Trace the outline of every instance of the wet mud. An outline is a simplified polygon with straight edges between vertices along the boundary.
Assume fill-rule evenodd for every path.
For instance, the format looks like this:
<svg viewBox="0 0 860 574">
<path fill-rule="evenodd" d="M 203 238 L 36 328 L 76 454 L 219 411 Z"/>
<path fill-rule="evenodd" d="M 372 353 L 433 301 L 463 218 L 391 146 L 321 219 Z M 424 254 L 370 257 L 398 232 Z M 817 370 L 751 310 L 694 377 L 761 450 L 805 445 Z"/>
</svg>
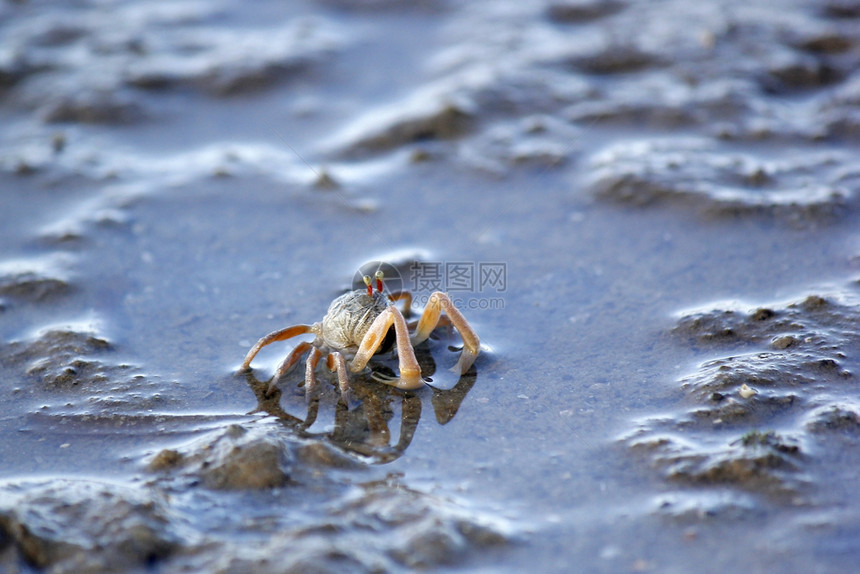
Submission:
<svg viewBox="0 0 860 574">
<path fill-rule="evenodd" d="M 451 570 L 628 571 L 847 571 L 860 555 L 858 355 L 858 254 L 860 6 L 852 0 L 712 1 L 703 3 L 566 0 L 473 3 L 328 0 L 242 5 L 231 2 L 8 2 L 0 5 L 0 387 L 5 401 L 0 423 L 0 570 L 12 572 L 214 571 L 295 572 Z M 320 321 L 331 301 L 381 267 L 389 291 L 412 290 L 412 328 L 433 289 L 446 290 L 482 340 L 481 354 L 467 374 L 451 373 L 463 343 L 446 319 L 415 352 L 428 386 L 406 393 L 378 382 L 397 373 L 397 356 L 382 353 L 351 380 L 356 404 L 345 402 L 323 360 L 320 393 L 306 397 L 303 365 L 273 384 L 271 374 L 300 338 L 267 347 L 247 373 L 237 369 L 254 340 L 277 329 Z"/>
<path fill-rule="evenodd" d="M 785 153 L 777 160 L 744 154 L 722 153 L 703 140 L 682 142 L 625 142 L 607 150 L 593 160 L 593 193 L 603 200 L 638 206 L 658 205 L 664 203 L 693 207 L 704 215 L 734 217 L 750 214 L 775 218 L 801 225 L 826 224 L 829 217 L 838 217 L 854 200 L 852 190 L 856 189 L 858 173 L 852 157 L 826 154 L 817 157 L 807 152 L 791 158 Z"/>
<path fill-rule="evenodd" d="M 155 568 L 171 571 L 202 570 L 258 570 L 263 572 L 336 571 L 346 568 L 359 572 L 394 571 L 404 568 L 433 568 L 457 563 L 469 554 L 510 544 L 512 528 L 492 517 L 483 517 L 455 502 L 409 489 L 396 477 L 359 483 L 330 477 L 332 469 L 343 472 L 340 453 L 320 454 L 323 443 L 280 437 L 264 425 L 250 429 L 233 424 L 188 446 L 183 451 L 165 450 L 153 457 L 148 467 L 152 476 L 140 484 L 126 485 L 83 479 L 12 481 L 4 482 L 0 520 L 3 536 L 2 566 L 13 572 L 23 565 L 56 572 L 142 571 Z M 255 535 L 248 537 L 247 516 L 236 516 L 225 509 L 232 505 L 252 509 Z M 283 512 L 271 512 L 273 503 Z M 315 519 L 299 518 L 310 513 Z"/>
<path fill-rule="evenodd" d="M 753 306 L 732 302 L 681 314 L 671 334 L 678 342 L 703 350 L 713 357 L 676 381 L 686 397 L 686 414 L 642 419 L 635 430 L 622 438 L 622 443 L 671 481 L 701 487 L 701 513 L 727 513 L 727 508 L 714 509 L 709 501 L 713 490 L 727 487 L 745 493 L 782 500 L 793 506 L 812 507 L 828 504 L 829 477 L 836 473 L 829 451 L 860 440 L 857 423 L 856 376 L 846 365 L 857 343 L 857 295 L 855 281 L 828 292 L 817 291 L 795 300 Z M 669 514 L 676 512 L 673 503 L 662 508 Z M 690 512 L 693 498 L 685 502 L 685 512 Z"/>
</svg>

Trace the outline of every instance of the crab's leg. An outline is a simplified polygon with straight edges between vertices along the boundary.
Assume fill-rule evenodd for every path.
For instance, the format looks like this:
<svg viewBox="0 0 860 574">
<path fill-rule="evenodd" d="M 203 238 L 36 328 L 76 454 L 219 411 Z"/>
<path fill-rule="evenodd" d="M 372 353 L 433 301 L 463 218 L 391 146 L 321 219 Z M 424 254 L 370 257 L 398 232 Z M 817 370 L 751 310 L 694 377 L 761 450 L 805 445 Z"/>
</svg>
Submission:
<svg viewBox="0 0 860 574">
<path fill-rule="evenodd" d="M 407 291 L 400 291 L 391 293 L 388 297 L 392 303 L 399 301 L 404 301 L 403 308 L 402 312 L 405 317 L 409 317 L 411 313 L 411 308 L 413 297 L 411 292 Z"/>
<path fill-rule="evenodd" d="M 338 380 L 338 385 L 341 395 L 349 409 L 357 404 L 352 394 L 347 367 L 344 357 L 339 351 L 333 351 L 327 358 L 327 365 L 330 371 L 336 371 Z"/>
<path fill-rule="evenodd" d="M 392 324 L 395 328 L 397 355 L 398 353 L 400 377 L 381 381 L 402 389 L 417 389 L 424 385 L 420 369 L 409 339 L 408 327 L 402 314 L 395 306 L 391 305 L 386 308 L 373 322 L 360 343 L 359 348 L 349 367 L 351 372 L 358 372 L 362 370 L 379 347 Z"/>
<path fill-rule="evenodd" d="M 265 346 L 275 342 L 285 340 L 303 334 L 313 332 L 315 326 L 301 325 L 296 325 L 269 334 L 259 340 L 248 352 L 240 368 L 243 371 L 248 369 L 252 361 L 259 351 Z"/>
<path fill-rule="evenodd" d="M 293 368 L 298 361 L 313 345 L 309 342 L 302 342 L 294 348 L 291 352 L 281 363 L 278 367 L 272 379 L 266 392 L 268 396 L 273 392 L 276 387 L 278 381 L 288 372 Z"/>
<path fill-rule="evenodd" d="M 461 374 L 465 373 L 475 361 L 480 349 L 480 342 L 478 336 L 461 313 L 451 301 L 447 294 L 439 291 L 432 293 L 411 339 L 413 345 L 417 345 L 427 339 L 440 321 L 440 314 L 443 310 L 462 338 L 464 346 L 457 364 L 452 370 Z"/>
<path fill-rule="evenodd" d="M 306 363 L 305 386 L 306 399 L 309 404 L 316 395 L 317 389 L 317 380 L 315 374 L 315 370 L 322 355 L 321 351 L 316 347 L 312 347 Z"/>
</svg>

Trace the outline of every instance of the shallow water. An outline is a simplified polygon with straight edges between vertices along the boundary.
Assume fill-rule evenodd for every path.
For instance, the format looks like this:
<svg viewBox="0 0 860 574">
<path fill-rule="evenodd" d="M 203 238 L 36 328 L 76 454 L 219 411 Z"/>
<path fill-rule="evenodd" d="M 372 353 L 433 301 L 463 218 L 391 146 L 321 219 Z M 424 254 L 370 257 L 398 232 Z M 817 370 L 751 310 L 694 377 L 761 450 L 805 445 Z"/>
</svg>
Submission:
<svg viewBox="0 0 860 574">
<path fill-rule="evenodd" d="M 405 569 L 647 571 L 843 571 L 856 561 L 860 509 L 855 502 L 860 406 L 857 401 L 857 207 L 858 5 L 843 1 L 711 2 L 692 8 L 681 2 L 448 3 L 331 1 L 279 4 L 83 2 L 64 8 L 36 2 L 0 6 L 0 340 L 0 388 L 6 397 L 0 423 L 0 570 L 19 571 L 209 570 L 236 571 L 400 571 Z M 287 325 L 317 321 L 368 260 L 394 263 L 407 287 L 447 264 L 468 270 L 503 269 L 505 281 L 448 288 L 483 343 L 475 368 L 459 381 L 445 370 L 456 362 L 458 336 L 442 327 L 417 356 L 436 387 L 409 393 L 391 390 L 362 373 L 353 383 L 362 405 L 348 412 L 330 384 L 308 411 L 298 371 L 285 377 L 274 399 L 262 393 L 287 344 L 265 349 L 248 375 L 235 372 L 249 347 L 262 335 Z"/>
</svg>

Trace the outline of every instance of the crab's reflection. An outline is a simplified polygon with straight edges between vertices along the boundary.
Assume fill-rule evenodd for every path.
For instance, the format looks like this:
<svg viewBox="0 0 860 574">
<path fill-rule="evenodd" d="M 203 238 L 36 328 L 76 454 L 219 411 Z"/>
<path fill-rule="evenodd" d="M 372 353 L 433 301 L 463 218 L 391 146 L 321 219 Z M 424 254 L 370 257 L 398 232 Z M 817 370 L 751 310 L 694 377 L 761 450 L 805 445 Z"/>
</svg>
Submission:
<svg viewBox="0 0 860 574">
<path fill-rule="evenodd" d="M 460 377 L 455 386 L 448 390 L 434 388 L 405 391 L 373 381 L 369 375 L 354 375 L 352 387 L 355 396 L 361 403 L 351 410 L 340 396 L 333 397 L 334 389 L 307 403 L 302 394 L 292 394 L 278 390 L 268 394 L 269 381 L 257 379 L 254 372 L 246 372 L 245 377 L 258 402 L 255 412 L 264 412 L 276 417 L 301 435 L 326 439 L 343 449 L 361 455 L 376 463 L 386 463 L 399 458 L 409 446 L 420 421 L 422 410 L 422 396 L 431 391 L 431 402 L 437 422 L 444 425 L 454 418 L 464 399 L 476 381 L 477 373 L 474 367 Z M 321 401 L 336 400 L 333 429 L 322 432 L 312 432 L 311 428 L 317 420 Z M 435 362 L 429 350 L 422 346 L 415 350 L 423 375 L 432 377 L 436 370 Z M 392 437 L 390 426 L 399 401 L 401 415 L 398 437 Z M 375 371 L 384 375 L 393 374 L 392 370 L 383 363 L 371 362 L 369 366 Z M 304 419 L 288 413 L 282 403 L 291 411 L 306 410 Z M 281 387 L 289 388 L 286 382 Z"/>
</svg>

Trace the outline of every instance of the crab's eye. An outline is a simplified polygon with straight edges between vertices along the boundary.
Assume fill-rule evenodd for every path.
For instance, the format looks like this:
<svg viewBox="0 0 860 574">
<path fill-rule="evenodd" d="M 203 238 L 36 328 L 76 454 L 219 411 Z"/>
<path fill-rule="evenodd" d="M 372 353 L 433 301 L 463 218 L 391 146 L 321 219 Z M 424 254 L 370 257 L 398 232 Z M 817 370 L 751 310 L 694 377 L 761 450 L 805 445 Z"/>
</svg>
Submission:
<svg viewBox="0 0 860 574">
<path fill-rule="evenodd" d="M 367 287 L 367 292 L 368 296 L 372 296 L 372 287 L 371 278 L 369 275 L 365 275 L 364 274 L 363 279 L 364 282 Z"/>
<path fill-rule="evenodd" d="M 382 294 L 383 288 L 383 282 L 384 274 L 382 270 L 377 270 L 375 274 L 376 283 L 377 287 L 377 291 Z"/>
</svg>

